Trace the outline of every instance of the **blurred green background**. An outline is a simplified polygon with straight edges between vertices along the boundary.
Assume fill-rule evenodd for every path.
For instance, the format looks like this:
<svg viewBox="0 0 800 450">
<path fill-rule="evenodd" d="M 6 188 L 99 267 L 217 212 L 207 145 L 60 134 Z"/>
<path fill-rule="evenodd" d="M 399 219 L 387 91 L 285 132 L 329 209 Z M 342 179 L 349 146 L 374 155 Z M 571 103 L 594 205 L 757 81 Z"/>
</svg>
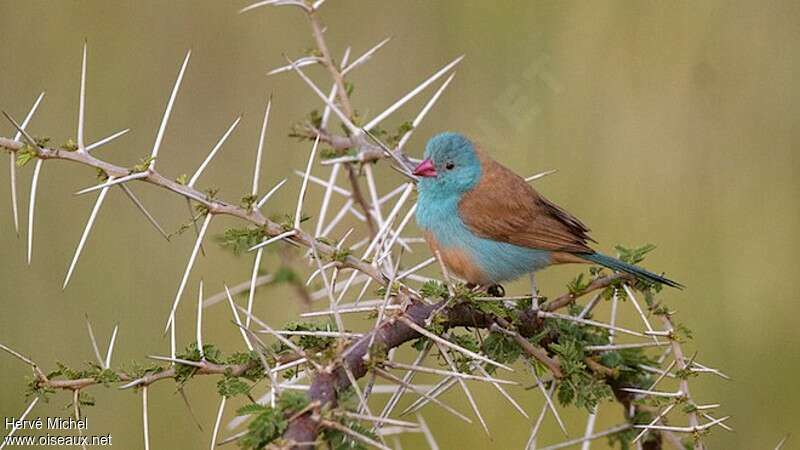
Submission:
<svg viewBox="0 0 800 450">
<path fill-rule="evenodd" d="M 798 431 L 796 371 L 800 369 L 797 280 L 800 116 L 800 3 L 795 1 L 611 2 L 536 1 L 498 2 L 329 0 L 322 11 L 329 43 L 337 58 L 349 44 L 357 56 L 387 35 L 395 39 L 353 75 L 355 107 L 371 117 L 454 57 L 466 53 L 453 83 L 408 144 L 409 154 L 418 157 L 427 137 L 443 129 L 466 132 L 485 144 L 496 158 L 525 175 L 556 167 L 560 172 L 535 183 L 538 189 L 589 224 L 601 250 L 612 251 L 613 244 L 658 244 L 646 265 L 683 282 L 688 289 L 664 293 L 679 320 L 693 329 L 698 360 L 734 377 L 730 382 L 706 375 L 692 380 L 697 401 L 722 404 L 717 416 L 731 414 L 735 434 L 717 429 L 708 440 L 711 448 L 770 449 L 789 431 Z M 264 210 L 292 213 L 299 181 L 290 171 L 305 166 L 309 145 L 286 137 L 290 125 L 320 104 L 294 73 L 265 77 L 266 72 L 313 45 L 306 19 L 293 8 L 268 8 L 238 16 L 242 2 L 1 1 L 0 107 L 21 120 L 40 90 L 48 93 L 29 130 L 60 143 L 75 137 L 81 44 L 89 42 L 87 132 L 90 142 L 129 126 L 133 132 L 97 153 L 119 164 L 132 164 L 148 154 L 181 59 L 189 47 L 194 53 L 161 150 L 160 169 L 171 177 L 192 172 L 237 114 L 244 120 L 199 183 L 220 188 L 221 197 L 235 201 L 248 191 L 265 97 L 274 95 L 261 190 L 288 175 L 291 182 Z M 95 196 L 74 197 L 72 192 L 96 182 L 93 171 L 63 163 L 45 163 L 40 184 L 32 267 L 25 266 L 25 235 L 14 236 L 6 161 L 0 176 L 0 340 L 50 368 L 59 360 L 76 366 L 93 358 L 83 319 L 88 313 L 103 347 L 115 323 L 120 324 L 116 364 L 170 351 L 161 331 L 194 239 L 188 232 L 166 244 L 117 190 L 110 193 L 67 291 L 60 290 L 63 277 Z M 170 382 L 151 389 L 151 448 L 201 448 L 207 446 L 218 402 L 213 379 L 202 379 L 187 388 L 203 431 L 198 431 Z M 522 448 L 531 427 L 488 387 L 473 387 L 488 416 L 494 439 L 431 406 L 425 414 L 442 448 Z M 193 340 L 194 301 L 201 276 L 209 294 L 248 278 L 253 256 L 236 257 L 208 242 L 208 255 L 197 263 L 178 316 L 182 346 Z M 141 448 L 141 402 L 133 393 L 93 388 L 98 406 L 86 409 L 92 433 L 112 433 L 117 448 Z M 9 357 L 1 356 L 0 416 L 17 416 L 26 406 L 23 393 L 29 369 Z M 291 289 L 259 290 L 256 313 L 277 328 L 302 310 Z M 155 215 L 172 231 L 188 219 L 183 201 L 153 188 L 133 186 Z M 242 347 L 226 306 L 208 308 L 205 337 L 228 353 Z M 561 266 L 538 276 L 545 295 L 557 295 L 578 268 Z M 433 91 L 429 90 L 392 117 L 389 128 L 413 117 Z M 68 395 L 60 393 L 33 415 L 67 414 Z M 19 171 L 22 229 L 25 225 L 31 165 Z M 516 389 L 515 394 L 534 418 L 542 403 L 536 391 Z M 582 435 L 585 415 L 572 407 L 565 412 L 571 436 Z M 621 419 L 617 405 L 603 405 L 598 430 Z M 399 181 L 386 166 L 377 168 L 383 192 Z M 540 443 L 555 442 L 561 434 L 549 416 Z M 321 194 L 314 186 L 306 209 L 315 215 Z M 327 90 L 326 73 L 315 67 L 307 71 Z M 212 224 L 212 235 L 237 222 L 226 218 Z M 420 448 L 422 439 L 414 435 L 403 439 L 404 448 Z M 426 258 L 428 250 L 420 246 L 404 265 Z M 468 405 L 455 390 L 449 397 L 464 412 Z M 279 257 L 271 253 L 262 268 L 274 271 Z M 11 127 L 0 123 L 0 135 L 12 135 Z M 626 304 L 623 319 L 636 323 Z M 522 293 L 524 282 L 506 288 Z M 606 448 L 602 439 L 591 448 Z"/>
</svg>

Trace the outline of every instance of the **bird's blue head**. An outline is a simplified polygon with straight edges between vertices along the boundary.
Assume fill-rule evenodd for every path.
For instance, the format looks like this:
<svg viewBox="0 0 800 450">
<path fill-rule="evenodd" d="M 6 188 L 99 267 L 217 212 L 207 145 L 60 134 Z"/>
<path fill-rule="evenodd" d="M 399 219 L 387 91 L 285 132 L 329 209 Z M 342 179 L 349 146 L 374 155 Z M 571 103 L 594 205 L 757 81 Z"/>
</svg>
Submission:
<svg viewBox="0 0 800 450">
<path fill-rule="evenodd" d="M 460 134 L 452 132 L 445 132 L 435 136 L 428 141 L 424 154 L 424 161 L 418 165 L 413 174 L 419 177 L 418 188 L 421 193 L 430 194 L 437 197 L 458 196 L 472 189 L 480 181 L 481 171 L 481 164 L 473 144 L 469 139 Z"/>
</svg>

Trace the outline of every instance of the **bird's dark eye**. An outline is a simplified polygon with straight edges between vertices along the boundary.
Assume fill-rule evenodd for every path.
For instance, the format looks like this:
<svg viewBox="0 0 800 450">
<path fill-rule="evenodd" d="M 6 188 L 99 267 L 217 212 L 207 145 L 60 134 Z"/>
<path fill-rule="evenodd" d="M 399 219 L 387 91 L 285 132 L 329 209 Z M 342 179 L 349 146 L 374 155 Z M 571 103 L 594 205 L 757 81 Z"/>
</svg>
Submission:
<svg viewBox="0 0 800 450">
<path fill-rule="evenodd" d="M 445 168 L 448 170 L 452 170 L 455 166 L 455 164 L 451 162 L 447 162 L 449 163 L 446 163 Z"/>
</svg>

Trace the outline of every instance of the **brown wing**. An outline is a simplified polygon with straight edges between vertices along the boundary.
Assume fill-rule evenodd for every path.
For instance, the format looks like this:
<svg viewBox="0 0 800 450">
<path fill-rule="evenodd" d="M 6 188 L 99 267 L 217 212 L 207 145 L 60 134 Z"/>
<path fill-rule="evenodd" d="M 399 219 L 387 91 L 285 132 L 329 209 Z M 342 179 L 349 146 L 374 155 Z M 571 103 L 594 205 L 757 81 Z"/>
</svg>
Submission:
<svg viewBox="0 0 800 450">
<path fill-rule="evenodd" d="M 522 178 L 490 158 L 479 149 L 477 152 L 482 164 L 482 178 L 478 185 L 472 190 L 464 195 L 459 205 L 462 220 L 475 233 L 483 237 L 526 247 L 574 253 L 593 252 L 586 241 L 593 241 L 588 235 L 588 228 L 576 218 L 539 194 Z"/>
</svg>

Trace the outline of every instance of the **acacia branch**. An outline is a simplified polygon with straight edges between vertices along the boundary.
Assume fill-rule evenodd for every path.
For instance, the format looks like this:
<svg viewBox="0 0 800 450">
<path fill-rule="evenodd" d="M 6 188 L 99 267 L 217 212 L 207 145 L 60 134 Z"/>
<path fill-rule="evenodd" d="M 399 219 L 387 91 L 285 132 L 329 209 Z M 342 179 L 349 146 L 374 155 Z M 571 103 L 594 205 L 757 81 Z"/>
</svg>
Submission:
<svg viewBox="0 0 800 450">
<path fill-rule="evenodd" d="M 354 342 L 343 352 L 344 358 L 321 371 L 312 381 L 308 396 L 310 402 L 319 402 L 320 407 L 337 405 L 337 392 L 350 386 L 350 379 L 347 375 L 347 371 L 351 372 L 355 379 L 363 377 L 370 369 L 367 359 L 371 346 L 385 352 L 422 336 L 399 317 L 412 321 L 423 328 L 432 314 L 440 314 L 445 318 L 442 324 L 445 328 L 466 327 L 489 329 L 498 326 L 508 329 L 511 325 L 503 319 L 478 311 L 465 302 L 444 308 L 440 307 L 449 301 L 445 300 L 433 305 L 421 302 L 414 302 L 404 311 L 395 316 L 389 318 L 377 327 Z M 314 442 L 323 425 L 319 421 L 319 416 L 310 412 L 293 418 L 284 436 L 289 442 L 298 443 L 293 448 L 306 450 L 314 447 L 302 443 Z M 545 363 L 555 376 L 560 376 L 560 366 L 555 358 L 550 357 L 545 350 L 532 344 L 519 333 L 514 332 L 515 340 L 526 354 Z M 604 289 L 620 279 L 614 275 L 600 278 L 589 284 L 583 291 L 561 295 L 558 299 L 569 297 L 573 301 L 577 298 L 594 291 Z M 534 316 L 519 318 L 525 323 L 518 328 L 527 330 L 530 336 L 541 330 L 543 323 Z M 613 374 L 612 370 L 591 359 L 589 366 L 598 376 L 605 377 Z"/>
<path fill-rule="evenodd" d="M 204 206 L 210 215 L 229 215 L 262 228 L 266 236 L 273 237 L 286 233 L 287 228 L 283 225 L 268 219 L 257 208 L 249 209 L 221 200 L 209 197 L 206 193 L 194 188 L 165 177 L 154 168 L 150 168 L 143 172 L 143 177 L 132 180 L 147 183 L 173 192 L 187 199 L 195 201 Z M 68 151 L 56 148 L 38 146 L 29 148 L 40 160 L 64 160 L 101 170 L 108 176 L 121 177 L 135 174 L 133 170 L 98 159 L 87 152 Z M 312 242 L 321 256 L 333 257 L 337 253 L 335 247 L 317 240 L 312 236 L 299 229 L 293 229 L 294 233 L 282 239 L 311 249 Z M 369 276 L 382 285 L 386 284 L 387 280 L 378 268 L 350 255 L 336 260 L 339 267 L 355 269 Z M 23 142 L 0 136 L 0 146 L 14 153 L 26 148 Z"/>
</svg>

